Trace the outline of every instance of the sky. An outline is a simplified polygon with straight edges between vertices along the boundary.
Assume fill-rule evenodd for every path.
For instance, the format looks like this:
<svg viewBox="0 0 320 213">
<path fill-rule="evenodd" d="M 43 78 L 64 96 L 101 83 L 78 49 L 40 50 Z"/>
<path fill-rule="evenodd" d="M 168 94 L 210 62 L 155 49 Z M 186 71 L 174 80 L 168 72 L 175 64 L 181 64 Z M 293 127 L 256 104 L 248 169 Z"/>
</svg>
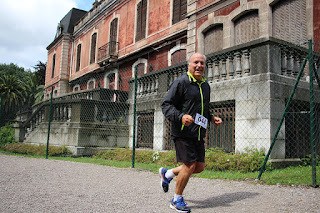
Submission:
<svg viewBox="0 0 320 213">
<path fill-rule="evenodd" d="M 46 64 L 47 58 L 47 52 L 46 47 L 52 42 L 53 42 L 56 31 L 57 25 L 60 21 L 72 8 L 76 8 L 88 11 L 91 9 L 94 0 L 0 0 L 1 5 L 0 10 L 0 64 L 8 64 L 13 63 L 28 70 L 34 71 L 34 66 L 40 61 Z"/>
</svg>

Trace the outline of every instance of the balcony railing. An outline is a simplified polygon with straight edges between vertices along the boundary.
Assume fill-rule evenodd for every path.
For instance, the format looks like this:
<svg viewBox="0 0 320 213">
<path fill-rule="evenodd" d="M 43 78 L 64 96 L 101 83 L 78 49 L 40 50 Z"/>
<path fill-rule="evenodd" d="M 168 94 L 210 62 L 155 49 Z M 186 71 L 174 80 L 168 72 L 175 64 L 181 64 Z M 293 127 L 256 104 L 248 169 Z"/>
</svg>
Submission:
<svg viewBox="0 0 320 213">
<path fill-rule="evenodd" d="M 118 58 L 118 50 L 119 42 L 112 41 L 102 46 L 98 49 L 98 61 L 97 63 L 101 66 L 103 66 L 111 62 L 113 62 L 117 60 Z"/>
<path fill-rule="evenodd" d="M 213 83 L 235 80 L 263 73 L 273 72 L 275 74 L 295 79 L 301 66 L 303 58 L 308 54 L 305 48 L 296 46 L 286 42 L 273 38 L 263 38 L 241 45 L 223 50 L 207 56 L 207 65 L 206 76 L 209 83 Z M 151 72 L 137 77 L 137 97 L 140 98 L 153 95 L 157 96 L 159 94 L 167 91 L 174 80 L 186 72 L 188 68 L 186 62 L 182 62 L 182 63 Z M 268 59 L 268 54 L 272 54 L 275 55 L 272 63 L 279 65 L 276 69 L 269 70 L 267 64 L 272 62 Z M 308 72 L 305 70 L 302 80 L 307 81 L 309 80 Z M 270 46 L 276 48 L 270 52 L 269 47 Z M 134 83 L 134 79 L 130 79 L 128 83 Z M 260 65 L 265 62 L 264 66 Z"/>
</svg>

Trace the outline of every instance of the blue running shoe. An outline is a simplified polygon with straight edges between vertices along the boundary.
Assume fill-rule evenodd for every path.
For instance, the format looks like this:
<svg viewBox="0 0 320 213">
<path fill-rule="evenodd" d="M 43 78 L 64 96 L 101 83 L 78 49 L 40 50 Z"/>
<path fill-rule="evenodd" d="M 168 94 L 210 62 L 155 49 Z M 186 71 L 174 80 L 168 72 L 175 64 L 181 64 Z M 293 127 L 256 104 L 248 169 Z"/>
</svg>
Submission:
<svg viewBox="0 0 320 213">
<path fill-rule="evenodd" d="M 191 211 L 191 209 L 187 207 L 182 196 L 181 196 L 177 199 L 178 200 L 174 202 L 172 198 L 172 200 L 170 206 L 171 208 L 177 210 L 175 211 L 186 213 L 184 212 L 190 213 Z"/>
<path fill-rule="evenodd" d="M 167 179 L 165 176 L 165 175 L 167 171 L 168 170 L 162 167 L 159 170 L 159 174 L 161 178 L 161 186 L 164 192 L 168 192 L 169 188 L 169 185 L 172 179 L 172 178 Z"/>
</svg>

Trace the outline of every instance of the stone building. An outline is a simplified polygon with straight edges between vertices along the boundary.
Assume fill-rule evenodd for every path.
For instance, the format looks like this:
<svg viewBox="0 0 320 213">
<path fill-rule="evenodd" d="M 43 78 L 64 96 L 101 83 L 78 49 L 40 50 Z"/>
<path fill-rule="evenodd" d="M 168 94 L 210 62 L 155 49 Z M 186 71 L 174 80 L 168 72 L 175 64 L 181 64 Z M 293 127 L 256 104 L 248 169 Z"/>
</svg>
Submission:
<svg viewBox="0 0 320 213">
<path fill-rule="evenodd" d="M 96 0 L 89 12 L 73 8 L 60 22 L 54 40 L 47 48 L 48 54 L 45 89 L 46 101 L 35 106 L 32 116 L 26 120 L 24 127 L 29 127 L 24 141 L 31 143 L 42 143 L 46 141 L 50 96 L 54 97 L 53 118 L 50 140 L 50 144 L 73 146 L 76 153 L 81 154 L 89 147 L 132 147 L 133 135 L 137 140 L 135 146 L 157 150 L 173 149 L 170 137 L 170 124 L 162 115 L 160 104 L 172 81 L 187 70 L 186 61 L 193 52 L 200 52 L 207 56 L 207 70 L 206 75 L 211 87 L 212 110 L 224 119 L 224 125 L 219 129 L 210 128 L 206 139 L 207 147 L 221 147 L 230 152 L 242 152 L 254 148 L 268 150 L 273 136 L 276 131 L 302 63 L 307 54 L 307 45 L 301 45 L 311 39 L 316 45 L 320 38 L 320 2 L 315 0 L 148 0 Z M 296 125 L 291 131 L 290 115 L 281 129 L 276 147 L 271 156 L 274 159 L 297 158 L 307 155 L 305 144 L 308 137 L 298 140 L 298 130 L 304 129 Z M 309 75 L 307 66 L 298 88 L 293 104 L 305 107 L 309 102 Z M 135 122 L 133 111 L 135 84 L 135 69 L 137 69 L 136 87 L 137 91 L 136 104 L 137 117 Z M 316 102 L 320 103 L 318 87 L 315 93 Z M 293 151 L 298 146 L 305 147 L 300 151 Z"/>
</svg>

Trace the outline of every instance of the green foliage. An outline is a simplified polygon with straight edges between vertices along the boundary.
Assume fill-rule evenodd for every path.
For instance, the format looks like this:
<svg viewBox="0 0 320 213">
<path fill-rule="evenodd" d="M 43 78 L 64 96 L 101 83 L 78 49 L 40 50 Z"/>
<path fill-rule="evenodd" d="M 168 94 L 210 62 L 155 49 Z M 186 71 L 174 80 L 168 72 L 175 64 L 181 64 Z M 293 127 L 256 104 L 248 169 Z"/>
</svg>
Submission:
<svg viewBox="0 0 320 213">
<path fill-rule="evenodd" d="M 0 86 L 1 106 L 1 110 L 6 114 L 11 111 L 15 111 L 20 107 L 22 106 L 25 100 L 24 93 L 24 89 L 22 81 L 19 79 L 14 75 L 1 75 L 0 78 Z"/>
<path fill-rule="evenodd" d="M 222 150 L 218 148 L 212 148 L 206 150 L 206 169 L 216 171 L 230 171 L 251 172 L 258 171 L 264 160 L 264 152 L 262 151 L 255 150 L 255 149 L 247 152 L 247 153 L 238 154 L 232 153 L 226 153 Z"/>
<path fill-rule="evenodd" d="M 35 155 L 45 156 L 46 154 L 46 145 L 34 145 L 22 143 L 17 143 L 13 144 L 8 144 L 2 147 L 3 150 L 8 152 L 24 154 Z M 66 155 L 70 155 L 71 153 L 71 151 L 66 147 L 49 146 L 48 153 L 49 156 L 55 156 Z"/>
<path fill-rule="evenodd" d="M 0 148 L 7 144 L 14 143 L 15 143 L 14 135 L 14 131 L 13 126 L 12 124 L 6 124 L 6 125 L 0 128 Z"/>
<path fill-rule="evenodd" d="M 23 112 L 31 109 L 32 105 L 43 100 L 43 85 L 40 84 L 43 82 L 46 64 L 40 62 L 34 67 L 36 70 L 36 72 L 26 71 L 22 68 L 14 64 L 0 64 L 0 95 L 1 101 L 0 108 L 1 106 L 0 114 L 1 118 L 0 121 L 0 125 L 3 126 L 7 121 L 14 120 L 18 111 Z"/>
<path fill-rule="evenodd" d="M 310 155 L 312 154 L 308 155 L 304 158 L 301 159 L 301 165 L 304 166 L 308 166 L 312 165 L 312 155 Z M 320 157 L 319 155 L 315 157 L 316 164 L 317 166 L 320 165 Z"/>
<path fill-rule="evenodd" d="M 35 69 L 35 72 L 34 72 L 37 77 L 38 77 L 39 81 L 39 85 L 44 85 L 45 83 L 45 77 L 46 67 L 46 63 L 44 63 L 40 61 L 38 61 L 38 65 L 37 63 L 33 68 Z"/>
<path fill-rule="evenodd" d="M 19 79 L 24 79 L 26 77 L 27 73 L 28 72 L 25 72 L 24 68 L 12 63 L 8 64 L 0 64 L 0 75 L 11 75 L 15 76 Z"/>
<path fill-rule="evenodd" d="M 256 150 L 249 151 L 248 153 L 239 154 L 231 153 L 225 153 L 223 150 L 216 148 L 212 149 L 206 149 L 206 169 L 216 171 L 232 171 L 249 172 L 258 171 L 263 162 L 264 158 L 264 152 Z M 162 152 L 145 150 L 136 150 L 135 155 L 135 162 L 144 163 L 152 163 L 163 166 L 168 167 L 174 167 L 180 165 L 176 161 L 175 151 Z M 92 158 L 123 161 L 131 161 L 132 157 L 132 150 L 128 149 L 116 149 L 114 150 L 98 151 Z"/>
</svg>

